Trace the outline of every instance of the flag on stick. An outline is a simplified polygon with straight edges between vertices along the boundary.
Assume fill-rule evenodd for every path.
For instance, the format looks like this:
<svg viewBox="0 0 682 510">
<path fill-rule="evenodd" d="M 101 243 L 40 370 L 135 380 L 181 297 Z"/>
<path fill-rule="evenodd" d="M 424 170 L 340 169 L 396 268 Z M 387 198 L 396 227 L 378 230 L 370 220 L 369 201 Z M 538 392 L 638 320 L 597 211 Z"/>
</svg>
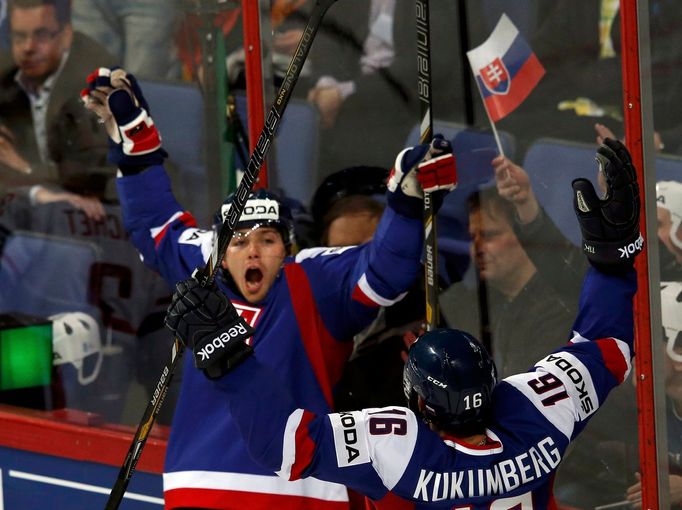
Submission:
<svg viewBox="0 0 682 510">
<path fill-rule="evenodd" d="M 467 52 L 468 59 L 491 122 L 496 122 L 504 118 L 521 104 L 544 75 L 545 70 L 527 43 L 507 15 L 503 13 L 493 32 L 483 44 Z"/>
</svg>

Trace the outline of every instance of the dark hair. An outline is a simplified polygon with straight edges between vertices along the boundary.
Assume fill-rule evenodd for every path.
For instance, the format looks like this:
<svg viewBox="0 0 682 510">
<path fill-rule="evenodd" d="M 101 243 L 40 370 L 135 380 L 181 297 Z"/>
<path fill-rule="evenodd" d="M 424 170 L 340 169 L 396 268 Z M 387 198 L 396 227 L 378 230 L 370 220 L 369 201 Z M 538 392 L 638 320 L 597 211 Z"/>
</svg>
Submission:
<svg viewBox="0 0 682 510">
<path fill-rule="evenodd" d="M 45 6 L 53 6 L 55 9 L 56 17 L 59 24 L 61 26 L 71 23 L 71 0 L 9 0 L 8 9 L 8 17 L 14 8 L 23 9 L 27 9 Z"/>
<path fill-rule="evenodd" d="M 328 245 L 328 234 L 329 228 L 334 221 L 341 217 L 351 215 L 367 214 L 372 218 L 379 218 L 383 213 L 384 209 L 384 205 L 371 197 L 366 195 L 351 195 L 339 199 L 333 203 L 325 215 L 322 222 L 322 245 Z"/>
<path fill-rule="evenodd" d="M 514 224 L 515 210 L 511 202 L 500 196 L 496 187 L 491 186 L 482 188 L 472 193 L 467 199 L 467 205 L 469 213 L 474 213 L 482 210 L 488 213 L 495 218 L 501 217 L 505 219 L 512 225 Z"/>
</svg>

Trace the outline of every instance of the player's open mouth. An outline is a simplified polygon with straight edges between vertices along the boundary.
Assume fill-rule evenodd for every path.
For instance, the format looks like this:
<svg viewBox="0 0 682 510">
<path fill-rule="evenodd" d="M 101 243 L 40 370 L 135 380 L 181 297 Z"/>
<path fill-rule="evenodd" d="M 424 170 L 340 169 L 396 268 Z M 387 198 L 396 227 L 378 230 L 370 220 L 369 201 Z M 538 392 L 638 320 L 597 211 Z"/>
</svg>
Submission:
<svg viewBox="0 0 682 510">
<path fill-rule="evenodd" d="M 245 281 L 247 289 L 251 291 L 256 291 L 260 288 L 263 278 L 263 274 L 261 270 L 257 268 L 251 268 L 246 270 L 245 277 Z"/>
</svg>

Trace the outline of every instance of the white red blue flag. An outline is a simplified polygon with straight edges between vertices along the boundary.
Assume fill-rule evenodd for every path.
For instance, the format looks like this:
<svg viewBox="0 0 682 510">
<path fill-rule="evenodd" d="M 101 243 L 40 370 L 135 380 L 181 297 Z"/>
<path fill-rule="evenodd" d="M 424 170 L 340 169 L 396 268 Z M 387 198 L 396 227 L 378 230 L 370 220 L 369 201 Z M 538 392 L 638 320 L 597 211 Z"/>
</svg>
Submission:
<svg viewBox="0 0 682 510">
<path fill-rule="evenodd" d="M 509 18 L 503 14 L 489 38 L 481 45 L 467 52 L 468 59 L 485 105 L 492 122 L 496 122 L 505 117 L 520 105 L 544 75 L 545 70 L 528 44 Z"/>
</svg>

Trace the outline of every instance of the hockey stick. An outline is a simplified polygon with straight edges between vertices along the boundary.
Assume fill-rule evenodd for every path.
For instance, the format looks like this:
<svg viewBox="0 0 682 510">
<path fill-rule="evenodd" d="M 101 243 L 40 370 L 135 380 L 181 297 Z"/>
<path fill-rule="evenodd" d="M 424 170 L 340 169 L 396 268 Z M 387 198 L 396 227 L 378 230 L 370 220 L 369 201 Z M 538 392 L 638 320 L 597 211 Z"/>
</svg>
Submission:
<svg viewBox="0 0 682 510">
<path fill-rule="evenodd" d="M 428 0 L 416 0 L 417 52 L 418 76 L 418 96 L 420 103 L 420 134 L 419 143 L 430 143 L 433 135 L 430 41 L 429 7 Z M 425 291 L 426 329 L 429 331 L 437 327 L 439 322 L 437 249 L 436 220 L 430 193 L 424 193 L 424 221 L 425 253 Z"/>
<path fill-rule="evenodd" d="M 211 253 L 204 268 L 195 275 L 201 285 L 206 286 L 211 284 L 233 235 L 236 224 L 242 214 L 248 196 L 257 180 L 261 166 L 266 157 L 277 127 L 288 103 L 314 39 L 326 12 L 336 0 L 317 0 L 274 101 L 247 166 L 243 177 L 234 195 L 234 199 L 228 215 L 221 227 Z M 147 406 L 106 504 L 105 510 L 117 510 L 124 495 L 151 429 L 165 397 L 174 372 L 184 348 L 179 339 L 175 338 L 169 363 L 164 367 L 152 397 Z"/>
</svg>

